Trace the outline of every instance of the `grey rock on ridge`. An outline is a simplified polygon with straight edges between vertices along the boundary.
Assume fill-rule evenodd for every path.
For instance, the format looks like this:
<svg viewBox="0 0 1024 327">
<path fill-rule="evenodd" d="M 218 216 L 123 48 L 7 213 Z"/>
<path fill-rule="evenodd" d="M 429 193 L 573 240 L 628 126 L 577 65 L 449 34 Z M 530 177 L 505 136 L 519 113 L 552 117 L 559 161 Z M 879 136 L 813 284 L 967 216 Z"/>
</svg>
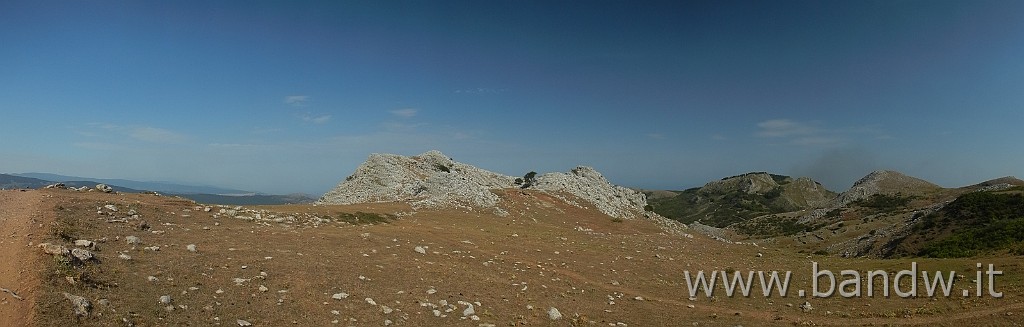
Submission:
<svg viewBox="0 0 1024 327">
<path fill-rule="evenodd" d="M 930 182 L 909 176 L 903 174 L 895 171 L 885 170 L 879 170 L 871 173 L 857 181 L 850 189 L 842 193 L 831 202 L 829 207 L 834 208 L 845 206 L 855 201 L 867 199 L 873 195 L 880 194 L 893 195 L 899 193 L 906 195 L 914 195 L 923 194 L 934 191 L 941 190 L 941 187 Z"/>
<path fill-rule="evenodd" d="M 496 173 L 458 162 L 438 151 L 432 150 L 417 156 L 409 157 L 391 154 L 373 154 L 348 177 L 336 187 L 322 196 L 316 203 L 323 204 L 347 204 L 381 202 L 408 202 L 415 208 L 500 208 L 501 198 L 491 190 L 518 188 L 514 177 Z M 588 202 L 598 210 L 613 217 L 629 219 L 645 216 L 644 208 L 647 204 L 645 196 L 634 190 L 610 184 L 599 172 L 590 167 L 580 166 L 567 173 L 550 173 L 539 175 L 531 189 L 544 191 L 569 203 L 581 206 L 572 197 Z"/>
<path fill-rule="evenodd" d="M 799 222 L 804 223 L 817 220 L 826 216 L 828 212 L 834 209 L 845 207 L 854 202 L 867 199 L 876 194 L 891 195 L 901 194 L 906 195 L 925 195 L 943 190 L 942 187 L 924 180 L 906 175 L 896 171 L 886 170 L 878 170 L 870 173 L 856 182 L 847 190 L 840 194 L 823 206 L 813 210 L 809 213 L 800 217 Z"/>
<path fill-rule="evenodd" d="M 322 204 L 343 204 L 409 201 L 414 208 L 459 206 L 468 207 L 493 207 L 499 202 L 498 196 L 489 190 L 508 187 L 513 184 L 514 178 L 480 169 L 472 166 L 456 162 L 435 149 L 418 156 L 408 157 L 391 154 L 371 154 L 367 160 L 357 168 L 355 172 L 335 188 L 324 195 L 316 202 Z"/>
<path fill-rule="evenodd" d="M 571 199 L 562 195 L 564 192 L 591 203 L 598 210 L 610 216 L 630 219 L 643 216 L 644 208 L 647 204 L 646 196 L 642 193 L 635 190 L 611 184 L 605 177 L 593 168 L 585 166 L 578 166 L 567 173 L 547 173 L 539 176 L 533 188 L 545 191 L 569 203 L 574 203 Z"/>
</svg>

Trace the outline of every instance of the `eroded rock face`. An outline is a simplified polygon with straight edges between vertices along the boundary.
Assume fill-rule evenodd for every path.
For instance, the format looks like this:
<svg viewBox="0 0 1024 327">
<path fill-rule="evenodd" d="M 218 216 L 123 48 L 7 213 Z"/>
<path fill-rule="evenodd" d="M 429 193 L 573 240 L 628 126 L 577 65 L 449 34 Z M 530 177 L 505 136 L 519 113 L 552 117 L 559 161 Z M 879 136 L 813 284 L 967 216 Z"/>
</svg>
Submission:
<svg viewBox="0 0 1024 327">
<path fill-rule="evenodd" d="M 499 197 L 489 190 L 512 186 L 514 178 L 480 169 L 472 166 L 456 162 L 439 151 L 430 151 L 418 156 L 408 157 L 390 154 L 372 154 L 351 176 L 320 198 L 317 203 L 332 204 L 347 204 L 377 202 L 409 202 L 415 207 L 451 207 L 455 206 L 490 207 L 497 204 Z"/>
<path fill-rule="evenodd" d="M 348 204 L 374 202 L 409 202 L 415 208 L 498 208 L 501 200 L 493 190 L 518 188 L 513 177 L 488 171 L 469 165 L 457 162 L 438 151 L 430 151 L 420 155 L 409 157 L 390 154 L 372 154 L 351 176 L 320 198 L 319 204 Z M 540 175 L 530 188 L 547 192 L 570 203 L 576 202 L 567 195 L 583 200 L 609 216 L 628 219 L 644 216 L 645 196 L 640 192 L 611 184 L 598 172 L 592 168 L 580 166 L 567 173 L 551 173 Z"/>
<path fill-rule="evenodd" d="M 647 204 L 645 195 L 637 191 L 612 184 L 600 173 L 591 167 L 579 166 L 566 173 L 549 173 L 539 176 L 533 188 L 546 191 L 560 198 L 559 192 L 564 192 L 589 202 L 602 212 L 610 216 L 630 219 L 643 216 L 644 208 Z M 567 203 L 572 200 L 562 197 Z"/>
</svg>

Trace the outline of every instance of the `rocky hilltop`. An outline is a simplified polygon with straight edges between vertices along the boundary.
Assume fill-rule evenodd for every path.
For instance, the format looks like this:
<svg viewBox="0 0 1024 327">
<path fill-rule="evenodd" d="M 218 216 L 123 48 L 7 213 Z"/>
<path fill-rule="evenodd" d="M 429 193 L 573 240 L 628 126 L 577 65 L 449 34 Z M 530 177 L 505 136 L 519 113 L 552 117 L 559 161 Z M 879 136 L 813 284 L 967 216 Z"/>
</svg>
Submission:
<svg viewBox="0 0 1024 327">
<path fill-rule="evenodd" d="M 795 178 L 763 172 L 752 172 L 706 183 L 703 187 L 678 192 L 672 197 L 663 196 L 650 200 L 655 212 L 667 217 L 686 223 L 698 222 L 713 227 L 724 228 L 762 216 L 814 208 L 822 206 L 834 198 L 835 194 L 813 180 L 805 177 Z"/>
<path fill-rule="evenodd" d="M 322 196 L 316 203 L 323 204 L 346 204 L 384 202 L 408 202 L 415 208 L 494 208 L 496 212 L 502 212 L 502 200 L 494 190 L 521 188 L 514 177 L 496 173 L 458 162 L 438 151 L 433 150 L 419 155 L 410 157 L 392 154 L 373 154 L 348 177 L 336 187 Z M 529 189 L 543 191 L 574 205 L 589 205 L 612 217 L 628 219 L 645 216 L 646 197 L 642 193 L 609 183 L 599 172 L 589 167 L 579 166 L 566 173 L 548 173 L 540 175 L 530 184 Z M 583 204 L 577 203 L 578 199 L 589 203 Z"/>
<path fill-rule="evenodd" d="M 572 203 L 572 199 L 565 197 L 564 194 L 570 194 L 576 197 L 589 202 L 600 211 L 613 217 L 628 218 L 635 218 L 644 214 L 644 209 L 647 204 L 646 196 L 642 193 L 628 188 L 611 184 L 605 177 L 593 168 L 584 166 L 578 166 L 567 173 L 549 173 L 539 176 L 533 187 L 539 190 L 546 191 L 567 202 Z"/>
<path fill-rule="evenodd" d="M 822 206 L 835 197 L 835 193 L 826 189 L 819 183 L 807 177 L 800 177 L 795 179 L 789 176 L 779 175 L 762 172 L 754 172 L 737 176 L 729 177 L 716 181 L 709 182 L 699 189 L 699 193 L 707 195 L 738 192 L 753 195 L 762 195 L 776 193 L 778 201 L 783 205 L 793 208 L 810 208 Z"/>
<path fill-rule="evenodd" d="M 888 195 L 902 194 L 903 195 L 922 195 L 942 190 L 942 187 L 927 181 L 906 175 L 899 172 L 887 170 L 879 170 L 871 173 L 857 181 L 851 188 L 841 194 L 834 200 L 830 203 L 829 207 L 835 208 L 845 206 L 853 202 L 867 199 L 873 195 L 879 194 Z"/>
</svg>

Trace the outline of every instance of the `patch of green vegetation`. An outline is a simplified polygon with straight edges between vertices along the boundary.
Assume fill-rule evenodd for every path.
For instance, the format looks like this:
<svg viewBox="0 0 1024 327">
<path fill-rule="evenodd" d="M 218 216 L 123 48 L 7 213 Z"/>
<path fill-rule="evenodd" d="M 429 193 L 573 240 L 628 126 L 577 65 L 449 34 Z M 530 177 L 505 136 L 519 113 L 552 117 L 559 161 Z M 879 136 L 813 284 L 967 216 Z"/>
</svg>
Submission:
<svg viewBox="0 0 1024 327">
<path fill-rule="evenodd" d="M 783 185 L 787 184 L 791 181 L 791 177 L 783 175 L 772 174 L 767 172 L 751 172 L 738 175 L 726 177 L 720 180 L 725 180 L 733 178 L 742 177 L 750 175 L 759 174 L 767 174 L 778 184 Z"/>
<path fill-rule="evenodd" d="M 938 212 L 925 217 L 917 231 L 924 234 L 937 234 L 942 231 L 950 231 L 950 236 L 927 243 L 918 253 L 919 256 L 950 258 L 948 257 L 967 257 L 998 250 L 1020 250 L 1024 241 L 1024 194 L 1005 194 L 986 192 L 975 192 L 960 197 Z"/>
<path fill-rule="evenodd" d="M 341 213 L 336 216 L 337 220 L 349 223 L 354 225 L 367 224 L 374 224 L 388 223 L 397 219 L 397 216 L 390 214 L 367 213 L 365 212 L 358 211 L 355 213 Z"/>
<path fill-rule="evenodd" d="M 531 187 L 535 182 L 536 184 L 536 177 L 537 173 L 533 171 L 531 171 L 523 175 L 521 188 L 524 189 Z"/>
<path fill-rule="evenodd" d="M 751 194 L 740 192 L 734 192 L 722 194 L 701 194 L 699 188 L 692 188 L 681 192 L 675 197 L 652 199 L 648 201 L 654 212 L 671 219 L 686 223 L 692 223 L 699 220 L 704 224 L 715 227 L 724 227 L 760 216 L 791 211 L 795 209 L 790 207 L 776 195 L 767 194 Z"/>
<path fill-rule="evenodd" d="M 434 165 L 436 169 L 443 172 L 450 173 L 451 171 L 450 167 L 447 166 L 439 163 L 438 163 Z"/>
<path fill-rule="evenodd" d="M 894 195 L 876 194 L 871 196 L 867 199 L 865 199 L 854 202 L 854 204 L 861 207 L 870 208 L 879 213 L 890 213 L 907 206 L 912 199 L 910 196 L 904 196 L 898 193 Z"/>
<path fill-rule="evenodd" d="M 824 223 L 814 225 L 799 222 L 797 218 L 789 217 L 783 218 L 773 215 L 767 217 L 749 220 L 734 225 L 735 230 L 748 235 L 769 237 L 774 236 L 784 236 L 793 235 L 805 232 L 809 232 L 823 227 Z"/>
<path fill-rule="evenodd" d="M 842 212 L 843 212 L 842 208 L 837 208 L 832 210 L 828 211 L 824 217 L 827 218 L 839 218 L 842 216 Z"/>
</svg>

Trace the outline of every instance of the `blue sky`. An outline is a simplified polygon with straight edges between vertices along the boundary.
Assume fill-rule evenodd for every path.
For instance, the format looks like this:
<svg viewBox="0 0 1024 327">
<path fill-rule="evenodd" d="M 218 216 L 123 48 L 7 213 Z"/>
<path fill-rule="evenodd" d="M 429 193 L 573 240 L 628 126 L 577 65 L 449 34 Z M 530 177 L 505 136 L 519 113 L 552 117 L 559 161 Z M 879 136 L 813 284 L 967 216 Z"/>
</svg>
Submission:
<svg viewBox="0 0 1024 327">
<path fill-rule="evenodd" d="M 568 170 L 578 164 L 594 166 L 614 183 L 632 187 L 681 189 L 752 170 L 817 178 L 832 190 L 842 190 L 874 169 L 894 169 L 950 187 L 1024 172 L 1024 6 L 1022 1 L 296 1 L 2 1 L 0 13 L 0 172 L 46 172 L 93 177 L 170 181 L 231 187 L 270 193 L 323 193 L 349 174 L 372 152 L 416 154 L 436 148 L 460 161 L 507 174 Z"/>
</svg>

